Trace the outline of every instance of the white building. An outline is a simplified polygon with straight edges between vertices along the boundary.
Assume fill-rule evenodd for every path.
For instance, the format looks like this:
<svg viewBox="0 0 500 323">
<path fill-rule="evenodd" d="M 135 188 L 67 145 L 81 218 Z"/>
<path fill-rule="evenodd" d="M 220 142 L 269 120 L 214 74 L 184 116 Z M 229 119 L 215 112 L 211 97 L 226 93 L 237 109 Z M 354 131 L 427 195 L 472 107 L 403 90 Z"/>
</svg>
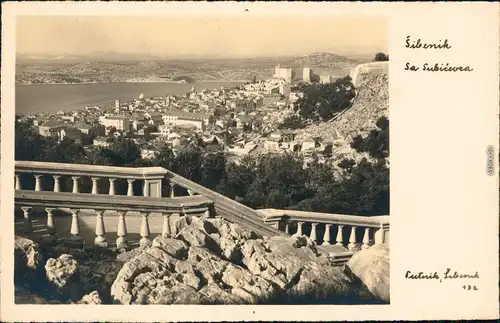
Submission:
<svg viewBox="0 0 500 323">
<path fill-rule="evenodd" d="M 282 78 L 286 80 L 284 81 L 291 82 L 292 82 L 294 78 L 294 73 L 292 69 L 290 68 L 280 68 L 279 65 L 275 68 L 275 72 L 274 77 L 278 78 Z"/>
<path fill-rule="evenodd" d="M 320 83 L 324 84 L 331 83 L 331 76 L 329 75 L 321 75 L 320 78 Z"/>
<path fill-rule="evenodd" d="M 122 116 L 100 116 L 99 119 L 99 123 L 103 125 L 107 128 L 114 127 L 118 130 L 123 131 L 128 131 L 130 128 L 130 122 L 129 118 Z"/>
<path fill-rule="evenodd" d="M 120 112 L 120 100 L 115 100 L 115 112 L 118 113 Z"/>
<path fill-rule="evenodd" d="M 311 82 L 312 69 L 307 67 L 306 67 L 304 68 L 303 69 L 303 80 L 307 82 Z"/>
<path fill-rule="evenodd" d="M 162 118 L 164 123 L 168 125 L 194 125 L 197 129 L 204 130 L 206 125 L 208 125 L 210 117 L 208 115 L 200 113 L 192 113 L 181 111 L 170 111 L 165 113 Z"/>
</svg>

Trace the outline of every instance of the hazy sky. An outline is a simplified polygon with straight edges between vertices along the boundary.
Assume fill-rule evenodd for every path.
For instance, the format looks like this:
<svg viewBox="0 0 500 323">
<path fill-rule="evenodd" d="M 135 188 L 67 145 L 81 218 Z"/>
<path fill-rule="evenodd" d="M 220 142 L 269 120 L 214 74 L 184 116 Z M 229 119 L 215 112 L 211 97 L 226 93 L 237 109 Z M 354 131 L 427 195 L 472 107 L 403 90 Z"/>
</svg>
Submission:
<svg viewBox="0 0 500 323">
<path fill-rule="evenodd" d="M 17 19 L 17 52 L 35 54 L 60 54 L 64 53 L 85 54 L 97 51 L 113 51 L 125 53 L 140 53 L 165 56 L 188 55 L 206 56 L 241 57 L 302 55 L 320 51 L 325 51 L 340 54 L 371 54 L 375 51 L 387 51 L 388 43 L 388 31 L 387 18 L 362 16 L 354 17 L 323 17 L 316 19 L 293 17 L 288 18 L 272 17 L 161 17 L 47 16 L 24 16 Z"/>
</svg>

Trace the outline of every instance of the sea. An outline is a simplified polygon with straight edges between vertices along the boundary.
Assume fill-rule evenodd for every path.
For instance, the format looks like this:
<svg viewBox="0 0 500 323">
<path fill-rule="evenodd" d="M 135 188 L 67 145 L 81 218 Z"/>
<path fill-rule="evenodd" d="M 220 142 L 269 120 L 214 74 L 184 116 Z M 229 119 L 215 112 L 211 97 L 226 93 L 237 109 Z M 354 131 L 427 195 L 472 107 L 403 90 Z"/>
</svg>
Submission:
<svg viewBox="0 0 500 323">
<path fill-rule="evenodd" d="M 85 108 L 87 106 L 98 106 L 102 107 L 110 105 L 114 105 L 115 100 L 128 101 L 137 98 L 143 93 L 145 98 L 165 96 L 169 94 L 174 95 L 181 95 L 187 93 L 195 86 L 196 91 L 207 89 L 231 88 L 242 84 L 242 82 L 220 81 L 209 81 L 211 82 L 187 83 L 147 83 L 143 82 L 135 83 L 128 82 L 124 83 L 103 83 L 81 84 L 48 84 L 16 85 L 16 113 L 25 114 L 31 114 L 44 112 L 73 111 Z"/>
</svg>

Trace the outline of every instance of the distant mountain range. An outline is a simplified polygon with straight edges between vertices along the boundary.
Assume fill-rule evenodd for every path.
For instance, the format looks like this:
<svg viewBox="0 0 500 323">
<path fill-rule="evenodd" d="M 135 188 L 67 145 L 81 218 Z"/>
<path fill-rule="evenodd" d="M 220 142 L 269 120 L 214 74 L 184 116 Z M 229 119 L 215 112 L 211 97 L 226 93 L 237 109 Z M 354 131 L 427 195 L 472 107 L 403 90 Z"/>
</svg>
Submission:
<svg viewBox="0 0 500 323">
<path fill-rule="evenodd" d="M 171 79 L 175 77 L 186 76 L 199 81 L 204 80 L 251 80 L 254 76 L 258 79 L 263 79 L 272 76 L 276 65 L 295 69 L 299 76 L 303 67 L 311 67 L 316 74 L 347 75 L 354 66 L 367 61 L 352 59 L 331 53 L 319 52 L 300 57 L 267 57 L 245 58 L 210 58 L 190 57 L 160 58 L 155 56 L 139 54 L 125 54 L 114 52 L 97 52 L 90 55 L 33 55 L 25 54 L 17 56 L 16 82 L 25 84 L 34 83 L 52 83 L 111 82 L 123 82 L 131 79 L 152 78 L 164 78 Z"/>
</svg>

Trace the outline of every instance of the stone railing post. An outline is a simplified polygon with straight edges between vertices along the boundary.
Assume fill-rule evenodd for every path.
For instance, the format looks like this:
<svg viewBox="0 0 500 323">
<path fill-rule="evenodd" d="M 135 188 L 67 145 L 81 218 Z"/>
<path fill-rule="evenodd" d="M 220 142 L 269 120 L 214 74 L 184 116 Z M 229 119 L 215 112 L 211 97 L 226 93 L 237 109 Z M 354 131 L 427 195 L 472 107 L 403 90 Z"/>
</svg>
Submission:
<svg viewBox="0 0 500 323">
<path fill-rule="evenodd" d="M 20 174 L 15 174 L 15 190 L 22 190 L 21 182 L 20 178 Z"/>
<path fill-rule="evenodd" d="M 315 242 L 317 241 L 317 233 L 316 231 L 317 223 L 311 223 L 311 228 L 310 239 Z"/>
<path fill-rule="evenodd" d="M 79 178 L 78 176 L 74 176 L 72 177 L 73 183 L 73 191 L 71 192 L 75 193 L 79 193 Z"/>
<path fill-rule="evenodd" d="M 23 229 L 24 233 L 28 234 L 32 233 L 32 229 L 31 214 L 32 208 L 30 207 L 21 207 L 24 217 L 24 225 Z"/>
<path fill-rule="evenodd" d="M 304 223 L 305 222 L 297 222 L 297 232 L 292 236 L 296 236 L 299 237 L 303 235 L 303 232 L 302 227 Z"/>
<path fill-rule="evenodd" d="M 169 218 L 169 214 L 167 213 L 166 212 L 163 216 L 163 221 L 162 236 L 166 237 L 170 237 L 171 235 L 171 230 Z"/>
<path fill-rule="evenodd" d="M 92 182 L 92 189 L 91 194 L 99 194 L 98 189 L 98 184 L 99 178 L 95 177 L 93 177 L 91 178 Z"/>
<path fill-rule="evenodd" d="M 116 244 L 118 249 L 128 249 L 127 230 L 125 218 L 125 211 L 118 211 L 118 226 L 117 233 L 118 239 L 117 237 Z"/>
<path fill-rule="evenodd" d="M 53 242 L 57 241 L 55 221 L 53 213 L 55 210 L 55 208 L 45 208 L 45 210 L 47 214 L 47 231 L 49 235 L 47 239 L 49 242 Z"/>
<path fill-rule="evenodd" d="M 343 225 L 338 225 L 338 230 L 336 238 L 336 245 L 341 246 L 343 246 Z"/>
<path fill-rule="evenodd" d="M 128 184 L 127 195 L 128 196 L 134 196 L 133 185 L 133 183 L 136 181 L 133 179 L 127 179 Z"/>
<path fill-rule="evenodd" d="M 368 249 L 370 246 L 370 230 L 372 230 L 368 227 L 366 227 L 364 232 L 363 241 L 362 241 L 363 243 L 361 248 L 364 249 Z"/>
<path fill-rule="evenodd" d="M 356 227 L 354 226 L 352 226 L 351 229 L 349 241 L 348 248 L 351 251 L 357 251 L 356 234 Z"/>
<path fill-rule="evenodd" d="M 162 197 L 162 182 L 168 172 L 164 168 L 158 167 L 153 167 L 148 169 L 143 172 L 144 184 L 144 196 L 151 197 L 158 197 L 158 198 Z"/>
<path fill-rule="evenodd" d="M 170 198 L 174 198 L 175 196 L 175 184 L 173 183 L 169 183 L 170 189 Z"/>
<path fill-rule="evenodd" d="M 329 223 L 325 224 L 325 230 L 323 238 L 323 245 L 330 245 L 330 237 L 331 233 L 330 232 L 331 228 L 331 224 L 327 224 Z"/>
<path fill-rule="evenodd" d="M 116 179 L 112 178 L 109 178 L 109 195 L 113 195 L 117 194 L 115 192 L 115 183 L 114 183 Z"/>
<path fill-rule="evenodd" d="M 95 246 L 106 248 L 108 246 L 107 241 L 105 237 L 106 232 L 105 229 L 104 220 L 103 218 L 104 210 L 95 210 L 96 216 L 96 227 L 95 231 L 96 237 L 94 241 Z"/>
<path fill-rule="evenodd" d="M 290 229 L 289 228 L 289 224 L 287 221 L 285 224 L 285 233 L 288 234 L 289 234 Z"/>
<path fill-rule="evenodd" d="M 60 180 L 61 176 L 59 175 L 53 175 L 54 183 L 54 187 L 53 191 L 56 192 L 60 192 L 61 190 L 60 184 Z"/>
<path fill-rule="evenodd" d="M 140 234 L 142 238 L 140 239 L 139 243 L 141 247 L 148 246 L 150 245 L 150 239 L 149 241 L 150 231 L 148 219 L 148 213 L 143 213 L 142 215 L 141 213 L 142 219 Z"/>
<path fill-rule="evenodd" d="M 78 216 L 79 216 L 80 211 L 76 209 L 70 209 L 70 210 L 72 214 L 72 218 L 71 227 L 70 231 L 71 235 L 70 239 L 77 242 L 79 242 L 83 239 L 80 236 L 79 220 Z"/>
<path fill-rule="evenodd" d="M 43 175 L 34 175 L 35 179 L 35 191 L 39 191 L 43 190 L 41 188 L 41 176 Z"/>
<path fill-rule="evenodd" d="M 389 224 L 380 224 L 380 227 L 376 229 L 374 236 L 375 244 L 384 244 L 388 243 L 390 231 L 389 232 L 390 229 Z"/>
</svg>

